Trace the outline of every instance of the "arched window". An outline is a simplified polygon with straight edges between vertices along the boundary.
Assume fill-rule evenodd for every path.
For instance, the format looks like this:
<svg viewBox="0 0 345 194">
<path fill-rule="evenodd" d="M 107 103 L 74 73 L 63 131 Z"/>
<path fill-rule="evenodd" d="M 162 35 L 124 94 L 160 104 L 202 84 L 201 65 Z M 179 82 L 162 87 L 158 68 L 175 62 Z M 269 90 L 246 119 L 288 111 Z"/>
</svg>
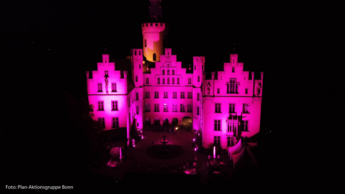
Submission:
<svg viewBox="0 0 345 194">
<path fill-rule="evenodd" d="M 165 75 L 165 70 L 163 68 L 162 72 L 162 75 Z"/>
<path fill-rule="evenodd" d="M 153 61 L 156 61 L 156 53 L 154 53 L 153 56 Z"/>
<path fill-rule="evenodd" d="M 147 40 L 145 38 L 145 47 L 147 47 Z"/>
<path fill-rule="evenodd" d="M 175 75 L 175 70 L 172 70 L 172 75 Z"/>
<path fill-rule="evenodd" d="M 162 84 L 165 84 L 165 78 L 162 78 Z"/>
<path fill-rule="evenodd" d="M 171 79 L 167 78 L 167 84 L 170 84 L 170 80 Z"/>
<path fill-rule="evenodd" d="M 170 70 L 167 70 L 167 75 L 170 75 Z"/>
<path fill-rule="evenodd" d="M 175 80 L 176 79 L 172 78 L 172 84 L 175 84 Z"/>
<path fill-rule="evenodd" d="M 180 80 L 181 79 L 177 78 L 177 84 L 180 84 Z"/>
<path fill-rule="evenodd" d="M 160 78 L 157 78 L 157 84 L 160 84 Z"/>
</svg>

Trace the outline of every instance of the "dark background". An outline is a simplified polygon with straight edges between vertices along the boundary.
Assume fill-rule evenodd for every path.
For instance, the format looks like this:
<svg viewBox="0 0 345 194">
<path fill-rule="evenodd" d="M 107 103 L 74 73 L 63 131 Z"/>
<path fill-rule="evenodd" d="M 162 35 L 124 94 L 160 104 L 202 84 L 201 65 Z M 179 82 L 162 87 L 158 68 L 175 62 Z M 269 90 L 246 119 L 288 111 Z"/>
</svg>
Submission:
<svg viewBox="0 0 345 194">
<path fill-rule="evenodd" d="M 309 162 L 311 157 L 321 153 L 322 145 L 305 146 L 310 138 L 310 131 L 323 132 L 320 126 L 312 127 L 311 123 L 317 118 L 310 113 L 318 111 L 317 99 L 326 94 L 318 92 L 324 84 L 322 79 L 330 75 L 324 70 L 330 67 L 340 70 L 342 65 L 329 62 L 343 42 L 336 37 L 342 23 L 338 5 L 320 1 L 309 4 L 301 4 L 276 2 L 208 1 L 184 1 L 180 0 L 162 1 L 163 19 L 170 25 L 169 44 L 177 58 L 185 68 L 192 63 L 192 56 L 206 56 L 206 72 L 222 70 L 224 62 L 228 62 L 233 49 L 233 43 L 236 43 L 236 51 L 239 55 L 239 61 L 244 62 L 244 71 L 254 71 L 257 75 L 264 70 L 262 117 L 262 128 L 272 129 L 273 140 L 266 146 L 273 149 L 268 152 L 266 162 L 277 177 L 286 178 L 285 173 L 295 172 L 299 178 L 308 176 L 319 177 L 321 171 L 314 171 L 315 161 Z M 26 157 L 35 152 L 46 153 L 35 148 L 29 149 L 32 142 L 47 138 L 50 127 L 57 121 L 48 117 L 55 111 L 50 108 L 53 99 L 62 91 L 68 91 L 78 99 L 86 96 L 85 70 L 96 70 L 106 43 L 111 58 L 122 58 L 128 56 L 131 48 L 142 48 L 141 23 L 148 21 L 149 0 L 113 1 L 27 1 L 0 1 L 2 61 L 2 85 L 4 89 L 4 106 L 10 110 L 4 122 L 9 128 L 10 137 L 2 142 L 12 145 L 6 150 L 11 153 L 9 165 L 19 158 L 24 162 L 29 159 L 21 157 L 19 153 L 26 153 Z M 307 131 L 308 139 L 302 136 Z M 15 165 L 22 166 L 20 161 Z M 330 179 L 336 175 L 330 174 Z M 294 182 L 297 178 L 288 180 Z"/>
</svg>

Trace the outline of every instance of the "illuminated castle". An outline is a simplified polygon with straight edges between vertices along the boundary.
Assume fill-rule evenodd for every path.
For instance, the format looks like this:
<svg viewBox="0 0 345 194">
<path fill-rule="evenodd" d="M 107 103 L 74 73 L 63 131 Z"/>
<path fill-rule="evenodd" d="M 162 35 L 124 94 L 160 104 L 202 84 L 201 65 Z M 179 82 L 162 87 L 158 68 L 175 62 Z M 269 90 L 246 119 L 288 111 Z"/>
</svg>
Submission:
<svg viewBox="0 0 345 194">
<path fill-rule="evenodd" d="M 205 56 L 194 56 L 192 68 L 182 68 L 180 61 L 176 61 L 176 55 L 173 55 L 171 48 L 163 48 L 163 36 L 165 32 L 165 24 L 158 21 L 162 20 L 161 0 L 150 0 L 150 16 L 152 23 L 142 23 L 143 49 L 131 49 L 131 80 L 125 71 L 115 70 L 116 63 L 109 61 L 109 54 L 102 54 L 103 61 L 97 64 L 97 70 L 92 72 L 92 78 L 86 71 L 88 98 L 90 105 L 94 107 L 94 119 L 100 121 L 106 130 L 121 128 L 127 128 L 127 139 L 131 138 L 129 134 L 130 129 L 134 125 L 138 131 L 142 131 L 144 125 L 159 125 L 168 124 L 182 125 L 182 121 L 186 118 L 192 119 L 192 127 L 201 134 L 203 146 L 218 145 L 224 149 L 235 144 L 240 139 L 255 136 L 260 130 L 260 123 L 263 77 L 262 71 L 260 80 L 254 80 L 254 72 L 243 71 L 243 63 L 238 62 L 238 54 L 230 54 L 230 62 L 224 64 L 224 71 L 217 72 L 217 79 L 215 79 L 216 74 L 212 71 L 212 79 L 206 79 L 205 68 Z M 154 67 L 148 68 L 147 63 L 155 63 Z"/>
</svg>

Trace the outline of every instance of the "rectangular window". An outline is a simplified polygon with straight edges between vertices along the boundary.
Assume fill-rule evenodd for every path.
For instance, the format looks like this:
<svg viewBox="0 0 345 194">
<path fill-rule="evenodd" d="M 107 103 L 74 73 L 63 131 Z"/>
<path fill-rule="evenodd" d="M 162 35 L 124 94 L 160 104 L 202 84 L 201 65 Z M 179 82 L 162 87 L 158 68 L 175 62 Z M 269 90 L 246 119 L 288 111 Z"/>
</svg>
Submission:
<svg viewBox="0 0 345 194">
<path fill-rule="evenodd" d="M 149 84 L 149 78 L 146 78 L 146 84 Z"/>
<path fill-rule="evenodd" d="M 160 84 L 160 78 L 157 78 L 157 84 Z"/>
<path fill-rule="evenodd" d="M 168 92 L 164 92 L 164 98 L 168 98 Z"/>
<path fill-rule="evenodd" d="M 233 142 L 233 141 L 232 137 L 227 137 L 227 146 L 229 147 L 234 145 Z"/>
<path fill-rule="evenodd" d="M 138 82 L 138 76 L 136 76 L 136 82 Z"/>
<path fill-rule="evenodd" d="M 245 94 L 248 94 L 248 89 L 246 87 L 245 91 Z"/>
<path fill-rule="evenodd" d="M 177 112 L 177 105 L 175 104 L 173 104 L 173 107 L 172 112 Z"/>
<path fill-rule="evenodd" d="M 176 99 L 177 97 L 177 92 L 173 92 L 173 98 Z"/>
<path fill-rule="evenodd" d="M 200 82 L 200 76 L 198 76 L 198 82 Z"/>
<path fill-rule="evenodd" d="M 220 146 L 220 136 L 214 136 L 214 146 Z"/>
<path fill-rule="evenodd" d="M 187 107 L 187 112 L 192 112 L 192 104 L 188 104 Z"/>
<path fill-rule="evenodd" d="M 243 104 L 243 113 L 249 113 L 249 104 Z"/>
<path fill-rule="evenodd" d="M 215 113 L 221 113 L 221 104 L 219 103 L 215 103 Z"/>
<path fill-rule="evenodd" d="M 192 99 L 192 92 L 188 92 L 188 99 Z"/>
<path fill-rule="evenodd" d="M 139 95 L 140 94 L 136 93 L 136 101 L 140 100 L 139 99 Z"/>
<path fill-rule="evenodd" d="M 145 92 L 145 98 L 150 98 L 150 92 Z"/>
<path fill-rule="evenodd" d="M 235 67 L 232 67 L 232 71 L 234 74 L 235 71 Z"/>
<path fill-rule="evenodd" d="M 180 84 L 180 80 L 181 79 L 177 78 L 177 84 Z"/>
<path fill-rule="evenodd" d="M 136 114 L 139 115 L 139 106 L 136 106 Z"/>
<path fill-rule="evenodd" d="M 216 131 L 220 131 L 220 120 L 214 120 L 214 130 Z"/>
<path fill-rule="evenodd" d="M 146 103 L 145 106 L 145 112 L 150 112 L 150 104 Z"/>
<path fill-rule="evenodd" d="M 159 104 L 155 104 L 155 108 L 154 112 L 159 112 Z"/>
<path fill-rule="evenodd" d="M 98 118 L 98 120 L 101 124 L 102 128 L 105 128 L 105 118 Z"/>
<path fill-rule="evenodd" d="M 112 101 L 112 108 L 113 112 L 115 109 L 117 112 L 118 108 L 118 101 Z"/>
<path fill-rule="evenodd" d="M 155 98 L 159 98 L 159 92 L 155 92 Z"/>
<path fill-rule="evenodd" d="M 228 122 L 228 130 L 226 131 L 231 132 L 236 132 L 237 130 L 238 123 L 236 122 Z"/>
<path fill-rule="evenodd" d="M 236 78 L 231 78 L 230 81 L 230 93 L 236 93 L 237 89 L 236 84 L 237 86 L 236 82 Z"/>
<path fill-rule="evenodd" d="M 197 115 L 199 115 L 199 105 L 197 108 Z"/>
<path fill-rule="evenodd" d="M 229 113 L 235 113 L 235 104 L 234 103 L 230 103 L 229 106 Z"/>
<path fill-rule="evenodd" d="M 220 94 L 220 88 L 217 88 L 217 94 Z"/>
<path fill-rule="evenodd" d="M 185 97 L 185 93 L 183 92 L 181 92 L 181 97 L 179 98 L 184 99 Z"/>
<path fill-rule="evenodd" d="M 102 83 L 98 83 L 98 92 L 102 92 Z"/>
<path fill-rule="evenodd" d="M 119 121 L 118 117 L 114 117 L 111 119 L 113 119 L 112 123 L 113 121 L 112 126 L 114 128 L 119 128 Z"/>
<path fill-rule="evenodd" d="M 116 83 L 112 83 L 112 92 L 117 92 L 117 90 Z"/>
<path fill-rule="evenodd" d="M 243 131 L 248 131 L 248 120 L 244 120 L 246 121 L 243 121 Z"/>
<path fill-rule="evenodd" d="M 104 109 L 103 105 L 103 101 L 98 101 L 98 111 L 103 111 Z"/>
<path fill-rule="evenodd" d="M 188 78 L 188 84 L 191 84 L 191 78 Z"/>
<path fill-rule="evenodd" d="M 182 103 L 180 106 L 180 112 L 185 112 L 185 107 Z"/>
<path fill-rule="evenodd" d="M 201 94 L 197 93 L 197 101 L 200 101 L 200 95 Z"/>
<path fill-rule="evenodd" d="M 164 112 L 168 112 L 168 105 L 166 104 L 164 104 Z"/>
</svg>

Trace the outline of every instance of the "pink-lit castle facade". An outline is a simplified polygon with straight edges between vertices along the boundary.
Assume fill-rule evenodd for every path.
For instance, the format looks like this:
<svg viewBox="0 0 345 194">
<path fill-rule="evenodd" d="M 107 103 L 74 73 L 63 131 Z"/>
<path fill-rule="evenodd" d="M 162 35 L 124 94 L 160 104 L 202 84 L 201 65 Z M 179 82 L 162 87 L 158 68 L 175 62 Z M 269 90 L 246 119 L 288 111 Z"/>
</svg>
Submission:
<svg viewBox="0 0 345 194">
<path fill-rule="evenodd" d="M 181 125 L 183 118 L 192 118 L 192 128 L 201 134 L 203 146 L 218 145 L 224 149 L 235 144 L 241 137 L 249 138 L 260 132 L 261 103 L 262 97 L 263 71 L 260 80 L 254 80 L 254 72 L 243 71 L 243 63 L 238 62 L 238 54 L 230 54 L 230 63 L 224 63 L 224 71 L 217 72 L 217 79 L 215 79 L 215 72 L 212 72 L 212 79 L 206 79 L 205 68 L 205 56 L 194 56 L 191 69 L 183 68 L 181 62 L 176 60 L 176 55 L 173 55 L 171 48 L 163 48 L 163 36 L 165 32 L 165 24 L 157 21 L 162 17 L 161 0 L 150 0 L 150 17 L 154 22 L 142 24 L 143 49 L 131 49 L 131 80 L 126 71 L 116 70 L 116 64 L 109 61 L 109 54 L 102 54 L 102 62 L 97 63 L 97 70 L 92 72 L 92 79 L 88 71 L 86 72 L 87 80 L 87 90 L 89 103 L 94 109 L 94 119 L 101 122 L 105 130 L 115 130 L 119 128 L 127 128 L 127 146 L 130 142 L 130 130 L 133 125 L 141 132 L 146 124 L 162 125 L 165 123 Z M 148 68 L 145 63 L 154 62 L 154 67 Z"/>
</svg>

